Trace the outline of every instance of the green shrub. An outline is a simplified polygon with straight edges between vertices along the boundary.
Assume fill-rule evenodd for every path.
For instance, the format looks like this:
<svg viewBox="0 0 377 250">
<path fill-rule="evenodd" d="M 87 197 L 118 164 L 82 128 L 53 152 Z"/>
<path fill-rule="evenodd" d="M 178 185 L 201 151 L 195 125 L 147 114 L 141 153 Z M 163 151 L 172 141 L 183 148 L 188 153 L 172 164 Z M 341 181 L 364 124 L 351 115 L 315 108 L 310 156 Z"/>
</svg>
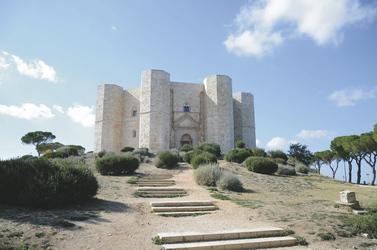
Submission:
<svg viewBox="0 0 377 250">
<path fill-rule="evenodd" d="M 326 233 L 318 233 L 317 236 L 318 236 L 323 240 L 325 241 L 334 240 L 336 239 L 334 235 L 328 232 Z"/>
<path fill-rule="evenodd" d="M 31 207 L 49 208 L 54 207 L 59 207 L 65 205 L 81 203 L 95 196 L 98 190 L 98 183 L 93 174 L 83 162 L 75 162 L 68 160 L 56 160 L 52 161 L 41 158 L 36 160 L 30 161 L 16 160 L 0 161 L 0 204 L 17 205 Z"/>
<path fill-rule="evenodd" d="M 23 156 L 19 158 L 22 160 L 27 160 L 34 157 L 33 155 L 23 155 Z"/>
<path fill-rule="evenodd" d="M 216 164 L 217 162 L 217 158 L 214 154 L 206 152 L 204 152 L 199 155 L 193 157 L 191 161 L 191 164 L 194 169 L 196 169 L 201 165 L 212 164 Z"/>
<path fill-rule="evenodd" d="M 45 154 L 41 157 L 44 158 L 48 159 L 55 158 L 64 158 L 68 157 L 68 154 L 64 152 L 49 152 Z"/>
<path fill-rule="evenodd" d="M 138 149 L 133 151 L 132 154 L 135 155 L 133 154 L 138 154 L 144 156 L 149 156 L 149 149 L 147 148 L 140 148 Z"/>
<path fill-rule="evenodd" d="M 284 165 L 287 162 L 288 158 L 288 157 L 283 151 L 279 150 L 274 150 L 276 151 L 269 151 L 268 153 L 271 157 L 272 158 L 274 159 L 279 158 L 283 159 L 285 161 Z"/>
<path fill-rule="evenodd" d="M 256 147 L 252 149 L 253 156 L 258 157 L 266 157 L 267 154 L 266 153 L 264 149 L 262 148 L 258 148 Z"/>
<path fill-rule="evenodd" d="M 105 150 L 101 150 L 103 151 L 99 151 L 97 154 L 98 157 L 101 158 L 104 156 L 105 156 L 106 152 Z"/>
<path fill-rule="evenodd" d="M 216 143 L 212 143 L 204 142 L 197 146 L 198 147 L 194 148 L 204 152 L 208 152 L 213 154 L 217 157 L 220 157 L 221 155 L 220 145 Z"/>
<path fill-rule="evenodd" d="M 345 221 L 345 225 L 348 229 L 350 231 L 354 234 L 366 233 L 372 237 L 373 238 L 377 238 L 377 213 L 373 213 L 371 214 L 360 216 L 355 216 L 350 218 Z"/>
<path fill-rule="evenodd" d="M 172 153 L 171 151 L 167 150 L 162 152 L 158 155 L 159 162 L 157 166 L 155 163 L 156 167 L 160 167 L 169 169 L 173 168 L 178 165 L 179 159 L 179 155 L 176 153 Z"/>
<path fill-rule="evenodd" d="M 202 153 L 203 151 L 196 149 L 191 151 L 190 151 L 185 154 L 184 158 L 183 158 L 185 162 L 190 163 L 191 163 L 192 158 L 193 158 L 198 155 Z"/>
<path fill-rule="evenodd" d="M 184 157 L 186 154 L 186 152 L 184 151 L 180 151 L 179 154 L 179 162 L 184 162 Z"/>
<path fill-rule="evenodd" d="M 194 149 L 191 145 L 187 144 L 186 144 L 182 146 L 179 151 L 184 152 L 188 152 Z"/>
<path fill-rule="evenodd" d="M 125 147 L 121 149 L 121 152 L 131 152 L 135 149 L 134 148 L 129 146 L 125 146 Z"/>
<path fill-rule="evenodd" d="M 235 143 L 236 148 L 244 148 L 245 146 L 245 142 L 244 142 L 241 140 L 237 140 Z"/>
<path fill-rule="evenodd" d="M 140 163 L 138 158 L 134 156 L 130 155 L 110 155 L 112 156 L 107 156 L 97 160 L 95 164 L 96 166 L 97 171 L 103 175 L 112 174 L 120 174 L 124 173 L 126 174 L 130 174 L 134 173 L 136 169 L 138 169 Z"/>
<path fill-rule="evenodd" d="M 296 172 L 302 173 L 304 174 L 308 174 L 309 170 L 309 169 L 306 165 L 298 163 L 298 164 L 295 165 L 295 168 Z"/>
<path fill-rule="evenodd" d="M 277 169 L 276 174 L 281 175 L 296 175 L 296 171 L 295 168 L 288 165 L 286 165 L 278 164 L 278 171 Z"/>
<path fill-rule="evenodd" d="M 268 159 L 261 157 L 257 157 L 253 156 L 255 157 L 250 157 L 246 159 L 245 164 L 246 168 L 250 171 L 252 171 L 258 173 L 267 174 L 271 174 L 275 173 L 278 169 L 278 165 L 274 162 Z"/>
<path fill-rule="evenodd" d="M 208 164 L 210 165 L 204 165 L 197 169 L 194 173 L 194 180 L 195 180 L 197 184 L 201 185 L 210 186 L 216 186 L 217 181 L 221 178 L 223 171 L 227 171 L 223 168 L 221 168 L 217 165 L 213 164 L 214 165 Z"/>
<path fill-rule="evenodd" d="M 223 171 L 223 172 L 220 178 L 216 183 L 216 186 L 224 190 L 229 190 L 239 192 L 243 190 L 243 186 L 241 182 L 236 176 L 235 174 L 229 171 Z"/>
<path fill-rule="evenodd" d="M 286 164 L 286 160 L 285 160 L 281 158 L 273 158 L 274 162 L 278 164 Z"/>
<path fill-rule="evenodd" d="M 229 162 L 235 162 L 239 163 L 239 164 L 243 162 L 249 157 L 253 156 L 251 149 L 247 148 L 235 148 L 237 149 L 230 150 L 225 156 L 225 160 Z"/>
<path fill-rule="evenodd" d="M 76 147 L 69 147 L 67 150 L 68 157 L 69 156 L 78 156 L 78 151 Z"/>
</svg>

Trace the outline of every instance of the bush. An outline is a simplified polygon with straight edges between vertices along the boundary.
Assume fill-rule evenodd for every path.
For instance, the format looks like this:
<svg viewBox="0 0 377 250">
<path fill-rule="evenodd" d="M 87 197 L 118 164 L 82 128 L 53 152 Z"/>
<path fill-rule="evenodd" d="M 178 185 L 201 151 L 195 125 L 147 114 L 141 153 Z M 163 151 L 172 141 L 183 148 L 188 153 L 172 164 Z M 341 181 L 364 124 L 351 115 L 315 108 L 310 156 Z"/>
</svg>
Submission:
<svg viewBox="0 0 377 250">
<path fill-rule="evenodd" d="M 120 174 L 124 173 L 126 174 L 130 174 L 134 173 L 136 169 L 138 169 L 140 163 L 138 158 L 134 156 L 130 155 L 110 155 L 112 156 L 107 156 L 97 160 L 95 164 L 96 166 L 97 171 L 103 175 L 112 174 Z"/>
<path fill-rule="evenodd" d="M 22 160 L 27 160 L 32 159 L 35 157 L 32 155 L 23 155 L 23 156 L 19 158 Z"/>
<path fill-rule="evenodd" d="M 97 154 L 98 157 L 101 158 L 104 156 L 105 156 L 106 152 L 105 150 L 101 150 L 103 151 L 99 151 Z"/>
<path fill-rule="evenodd" d="M 216 186 L 217 181 L 219 180 L 223 172 L 227 170 L 221 168 L 217 165 L 213 164 L 214 165 L 208 164 L 210 165 L 204 165 L 197 169 L 194 173 L 194 180 L 195 180 L 197 184 L 201 185 L 210 186 Z"/>
<path fill-rule="evenodd" d="M 296 171 L 295 168 L 288 165 L 286 165 L 278 164 L 278 171 L 277 169 L 276 174 L 281 175 L 296 175 Z"/>
<path fill-rule="evenodd" d="M 225 156 L 225 160 L 229 162 L 235 162 L 239 163 L 239 164 L 243 162 L 249 157 L 253 155 L 251 149 L 247 148 L 235 148 L 237 149 L 230 150 Z"/>
<path fill-rule="evenodd" d="M 204 152 L 199 155 L 193 157 L 191 161 L 191 164 L 194 169 L 196 169 L 201 165 L 212 164 L 212 163 L 216 164 L 217 162 L 217 158 L 214 154 L 206 152 Z"/>
<path fill-rule="evenodd" d="M 309 168 L 303 164 L 296 164 L 295 167 L 296 172 L 302 173 L 304 174 L 308 174 L 309 170 Z"/>
<path fill-rule="evenodd" d="M 93 174 L 83 162 L 75 162 L 68 160 L 56 160 L 52 161 L 41 158 L 32 161 L 16 160 L 0 161 L 0 204 L 15 205 L 44 208 L 59 207 L 65 205 L 81 203 L 95 196 L 98 190 L 98 183 Z"/>
<path fill-rule="evenodd" d="M 78 151 L 76 147 L 69 147 L 67 150 L 68 157 L 69 156 L 78 156 Z"/>
<path fill-rule="evenodd" d="M 285 160 L 281 158 L 273 158 L 274 162 L 278 164 L 286 164 L 286 160 Z"/>
<path fill-rule="evenodd" d="M 64 158 L 68 157 L 68 154 L 64 152 L 49 152 L 45 154 L 41 157 L 44 158 L 48 159 L 55 158 Z"/>
<path fill-rule="evenodd" d="M 348 229 L 350 231 L 354 234 L 356 234 L 367 233 L 370 237 L 375 238 L 377 238 L 377 213 L 369 213 L 371 214 L 360 216 L 355 216 L 350 218 L 346 220 L 345 225 Z"/>
<path fill-rule="evenodd" d="M 244 148 L 245 146 L 245 142 L 244 142 L 241 140 L 237 140 L 235 143 L 236 148 Z"/>
<path fill-rule="evenodd" d="M 246 159 L 245 164 L 246 168 L 250 171 L 252 171 L 258 173 L 267 174 L 271 174 L 275 173 L 278 169 L 278 165 L 274 162 L 268 159 L 261 157 L 250 157 Z"/>
<path fill-rule="evenodd" d="M 176 153 L 172 153 L 171 151 L 167 150 L 162 152 L 158 155 L 158 159 L 159 159 L 157 166 L 155 162 L 156 167 L 166 168 L 169 169 L 173 168 L 178 164 L 179 160 L 179 155 Z"/>
<path fill-rule="evenodd" d="M 185 154 L 184 158 L 183 158 L 185 162 L 190 163 L 191 163 L 192 158 L 193 158 L 198 155 L 202 153 L 203 151 L 196 149 L 191 151 L 190 151 Z"/>
<path fill-rule="evenodd" d="M 129 146 L 125 146 L 125 147 L 121 149 L 121 152 L 130 152 L 134 151 L 134 148 Z"/>
<path fill-rule="evenodd" d="M 184 157 L 186 154 L 186 152 L 184 151 L 180 151 L 179 154 L 179 162 L 184 162 Z"/>
<path fill-rule="evenodd" d="M 217 157 L 221 157 L 221 154 L 220 145 L 216 143 L 212 143 L 204 142 L 197 146 L 198 147 L 194 148 L 204 152 L 208 152 L 213 154 Z"/>
<path fill-rule="evenodd" d="M 179 151 L 184 152 L 188 152 L 194 149 L 191 145 L 187 144 L 186 144 L 182 146 Z"/>
<path fill-rule="evenodd" d="M 243 187 L 241 181 L 237 178 L 235 174 L 229 171 L 224 171 L 221 176 L 219 180 L 216 182 L 216 186 L 224 190 L 229 190 L 239 192 L 243 190 Z"/>
<path fill-rule="evenodd" d="M 132 155 L 137 154 L 145 156 L 149 156 L 149 149 L 147 148 L 140 148 L 138 149 L 133 151 L 132 154 Z"/>
<path fill-rule="evenodd" d="M 284 160 L 284 165 L 287 162 L 288 158 L 288 157 L 283 151 L 279 150 L 274 150 L 276 151 L 270 151 L 268 152 L 273 159 L 279 158 Z"/>
<path fill-rule="evenodd" d="M 266 153 L 264 149 L 262 148 L 258 148 L 256 147 L 252 149 L 253 156 L 258 157 L 266 157 L 267 154 Z"/>
</svg>

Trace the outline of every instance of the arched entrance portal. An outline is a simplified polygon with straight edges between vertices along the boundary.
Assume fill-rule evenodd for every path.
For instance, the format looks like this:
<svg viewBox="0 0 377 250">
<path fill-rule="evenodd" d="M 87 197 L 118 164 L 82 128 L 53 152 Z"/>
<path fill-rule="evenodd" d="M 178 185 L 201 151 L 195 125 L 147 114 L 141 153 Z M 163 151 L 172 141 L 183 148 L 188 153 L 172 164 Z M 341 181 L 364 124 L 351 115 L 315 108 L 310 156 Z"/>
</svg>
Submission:
<svg viewBox="0 0 377 250">
<path fill-rule="evenodd" d="M 181 142 L 181 147 L 186 144 L 188 144 L 192 146 L 192 139 L 190 135 L 186 134 L 185 134 L 181 137 L 180 144 Z"/>
</svg>

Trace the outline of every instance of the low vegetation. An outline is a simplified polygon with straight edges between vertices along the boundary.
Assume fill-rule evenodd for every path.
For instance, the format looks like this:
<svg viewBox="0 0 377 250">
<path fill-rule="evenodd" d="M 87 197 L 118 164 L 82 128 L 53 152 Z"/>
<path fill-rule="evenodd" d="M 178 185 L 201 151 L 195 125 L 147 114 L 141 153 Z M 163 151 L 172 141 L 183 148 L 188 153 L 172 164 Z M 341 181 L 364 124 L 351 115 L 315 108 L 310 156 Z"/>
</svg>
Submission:
<svg viewBox="0 0 377 250">
<path fill-rule="evenodd" d="M 243 187 L 241 182 L 236 175 L 228 170 L 221 168 L 217 165 L 203 165 L 196 170 L 194 174 L 194 180 L 200 185 L 211 186 L 215 186 L 222 189 L 233 191 L 242 191 Z"/>
<path fill-rule="evenodd" d="M 278 165 L 274 162 L 270 160 L 263 157 L 257 157 L 253 156 L 246 159 L 245 164 L 246 168 L 250 171 L 258 173 L 267 174 L 271 174 L 275 173 L 278 169 Z"/>
<path fill-rule="evenodd" d="M 212 164 L 216 164 L 217 162 L 217 157 L 213 154 L 208 152 L 204 152 L 200 154 L 193 157 L 191 161 L 191 164 L 194 169 L 196 169 L 200 166 L 203 165 Z"/>
<path fill-rule="evenodd" d="M 95 164 L 97 171 L 103 175 L 114 174 L 131 174 L 135 172 L 139 167 L 140 163 L 138 158 L 134 156 L 130 155 L 112 155 L 104 157 L 103 157 L 97 160 Z"/>
<path fill-rule="evenodd" d="M 178 153 L 173 152 L 169 150 L 167 150 L 160 153 L 159 153 L 158 157 L 155 158 L 155 162 L 154 163 L 157 168 L 162 168 L 171 169 L 177 166 L 177 165 L 179 161 L 179 157 Z"/>
<path fill-rule="evenodd" d="M 98 183 L 92 172 L 82 161 L 60 160 L 53 160 L 40 159 L 28 161 L 18 159 L 14 160 L 0 161 L 0 203 L 3 204 L 46 208 L 57 207 L 65 205 L 81 203 L 95 196 L 98 190 Z"/>
</svg>

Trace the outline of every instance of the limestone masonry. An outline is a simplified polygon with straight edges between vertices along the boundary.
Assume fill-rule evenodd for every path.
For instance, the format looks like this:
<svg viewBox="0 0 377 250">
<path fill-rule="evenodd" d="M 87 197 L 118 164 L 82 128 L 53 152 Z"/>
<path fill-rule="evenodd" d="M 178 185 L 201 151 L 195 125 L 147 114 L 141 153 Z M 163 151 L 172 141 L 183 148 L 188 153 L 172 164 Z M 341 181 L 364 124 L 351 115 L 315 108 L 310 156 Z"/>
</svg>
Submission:
<svg viewBox="0 0 377 250">
<path fill-rule="evenodd" d="M 118 152 L 125 146 L 130 146 L 136 148 L 148 148 L 153 151 L 175 148 L 179 149 L 185 144 L 190 144 L 194 147 L 202 142 L 215 142 L 221 145 L 221 149 L 224 153 L 233 148 L 235 141 L 242 140 L 251 148 L 256 147 L 254 108 L 253 94 L 242 92 L 232 94 L 232 79 L 225 75 L 213 75 L 205 78 L 203 84 L 183 83 L 170 81 L 170 74 L 162 70 L 148 70 L 141 73 L 141 87 L 125 90 L 119 86 L 111 84 L 98 85 L 95 130 L 95 140 L 94 151 L 98 152 L 102 150 Z"/>
</svg>

